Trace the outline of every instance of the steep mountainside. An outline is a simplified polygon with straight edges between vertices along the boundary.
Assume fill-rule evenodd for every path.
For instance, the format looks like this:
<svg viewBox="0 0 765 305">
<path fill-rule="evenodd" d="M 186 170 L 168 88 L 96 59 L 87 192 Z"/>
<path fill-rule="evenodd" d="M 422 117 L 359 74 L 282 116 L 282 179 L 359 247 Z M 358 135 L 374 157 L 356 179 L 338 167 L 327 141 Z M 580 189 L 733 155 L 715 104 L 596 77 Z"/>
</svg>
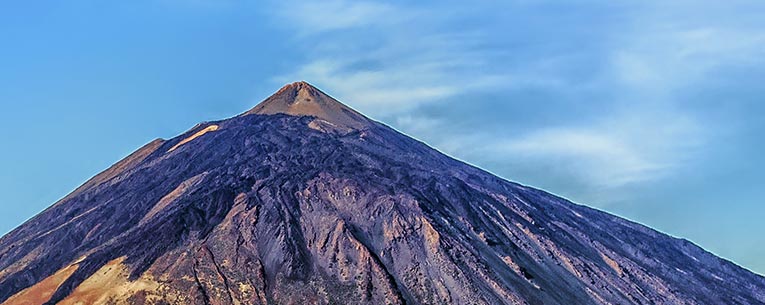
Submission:
<svg viewBox="0 0 765 305">
<path fill-rule="evenodd" d="M 0 239 L 0 304 L 761 304 L 765 303 L 765 279 L 713 255 L 687 241 L 667 236 L 648 228 L 529 187 L 509 182 L 446 156 L 356 112 L 302 81 L 285 87 L 248 112 L 230 119 L 200 124 L 175 139 L 153 141 L 100 174 L 34 218 Z"/>
</svg>

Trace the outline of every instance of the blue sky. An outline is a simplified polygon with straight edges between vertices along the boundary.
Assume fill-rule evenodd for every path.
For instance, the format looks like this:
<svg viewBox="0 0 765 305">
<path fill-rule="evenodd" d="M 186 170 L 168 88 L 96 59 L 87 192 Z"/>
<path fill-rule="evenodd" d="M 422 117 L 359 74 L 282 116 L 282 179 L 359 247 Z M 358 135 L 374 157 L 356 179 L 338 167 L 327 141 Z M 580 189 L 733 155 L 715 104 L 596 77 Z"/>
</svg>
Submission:
<svg viewBox="0 0 765 305">
<path fill-rule="evenodd" d="M 445 152 L 511 180 L 536 186 L 579 202 L 635 220 L 676 236 L 688 238 L 705 248 L 761 274 L 765 273 L 765 105 L 765 2 L 759 1 L 507 1 L 454 1 L 384 2 L 332 0 L 319 2 L 210 0 L 110 1 L 1 1 L 0 6 L 0 139 L 0 232 L 7 232 L 57 200 L 90 177 L 156 137 L 173 137 L 201 121 L 219 119 L 245 111 L 287 82 L 305 79 L 351 106 Z"/>
</svg>

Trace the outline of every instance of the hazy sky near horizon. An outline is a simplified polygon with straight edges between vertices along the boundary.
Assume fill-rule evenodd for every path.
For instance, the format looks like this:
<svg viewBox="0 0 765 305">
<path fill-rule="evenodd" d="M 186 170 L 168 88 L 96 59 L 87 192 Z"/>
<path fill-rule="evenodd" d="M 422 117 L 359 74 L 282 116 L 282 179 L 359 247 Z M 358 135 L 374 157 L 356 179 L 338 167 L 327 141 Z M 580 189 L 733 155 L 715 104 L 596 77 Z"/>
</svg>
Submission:
<svg viewBox="0 0 765 305">
<path fill-rule="evenodd" d="M 757 273 L 765 274 L 765 24 L 763 1 L 527 1 L 404 1 L 385 2 L 332 0 L 319 2 L 210 0 L 106 1 L 74 1 L 1 1 L 0 6 L 0 129 L 0 235 L 11 230 L 93 176 L 152 139 L 174 137 L 201 121 L 220 119 L 244 112 L 289 81 L 305 80 L 364 113 L 428 143 L 439 150 L 500 175 L 639 222 L 675 236 L 686 238 Z"/>
</svg>

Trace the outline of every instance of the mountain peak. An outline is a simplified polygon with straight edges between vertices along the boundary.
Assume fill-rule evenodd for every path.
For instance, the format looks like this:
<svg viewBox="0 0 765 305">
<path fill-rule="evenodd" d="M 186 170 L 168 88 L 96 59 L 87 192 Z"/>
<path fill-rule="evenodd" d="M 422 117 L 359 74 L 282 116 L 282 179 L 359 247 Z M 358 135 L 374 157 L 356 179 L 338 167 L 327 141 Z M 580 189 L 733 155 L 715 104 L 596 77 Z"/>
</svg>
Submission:
<svg viewBox="0 0 765 305">
<path fill-rule="evenodd" d="M 596 305 L 619 304 L 765 304 L 765 279 L 688 242 L 536 189 L 516 184 L 442 154 L 413 139 L 366 118 L 302 81 L 286 86 L 244 115 L 214 124 L 204 123 L 173 139 L 148 144 L 100 174 L 17 229 L 0 238 L 0 305 L 83 304 L 173 304 L 206 305 L 333 304 L 448 305 L 573 304 Z M 357 130 L 338 126 L 364 126 L 363 131 L 339 138 L 335 133 Z M 268 115 L 276 112 L 310 117 L 297 120 Z M 305 132 L 304 125 L 325 132 Z"/>
<path fill-rule="evenodd" d="M 315 117 L 335 127 L 350 129 L 359 129 L 371 124 L 371 120 L 360 113 L 354 110 L 333 98 L 312 85 L 304 81 L 299 81 L 284 86 L 275 93 L 244 114 L 259 114 L 268 115 L 281 113 L 296 116 L 310 116 Z"/>
</svg>

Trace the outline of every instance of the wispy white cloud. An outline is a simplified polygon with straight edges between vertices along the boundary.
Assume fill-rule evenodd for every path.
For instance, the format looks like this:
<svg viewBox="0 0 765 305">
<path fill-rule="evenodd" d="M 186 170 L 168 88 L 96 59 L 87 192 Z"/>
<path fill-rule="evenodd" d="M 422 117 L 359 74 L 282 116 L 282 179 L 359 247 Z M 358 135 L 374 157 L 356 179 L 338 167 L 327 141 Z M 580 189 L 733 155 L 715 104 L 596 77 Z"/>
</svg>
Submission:
<svg viewBox="0 0 765 305">
<path fill-rule="evenodd" d="M 421 105 L 434 102 L 475 90 L 495 88 L 507 78 L 501 73 L 492 73 L 484 68 L 491 63 L 487 51 L 477 45 L 486 40 L 486 34 L 467 30 L 445 30 L 440 28 L 446 13 L 440 15 L 432 10 L 425 11 L 412 7 L 402 7 L 374 2 L 355 2 L 338 0 L 326 3 L 303 5 L 279 5 L 279 15 L 289 17 L 291 27 L 295 28 L 297 44 L 311 48 L 304 63 L 292 71 L 275 78 L 278 83 L 300 78 L 319 85 L 360 110 L 378 118 L 405 114 Z M 348 46 L 348 40 L 356 43 Z"/>
<path fill-rule="evenodd" d="M 420 104 L 445 98 L 457 93 L 458 89 L 451 86 L 425 80 L 430 77 L 436 77 L 439 71 L 437 67 L 412 66 L 400 68 L 392 68 L 377 70 L 359 70 L 347 69 L 348 62 L 342 61 L 317 60 L 309 63 L 287 76 L 280 76 L 278 82 L 284 82 L 291 79 L 305 79 L 316 83 L 344 101 L 352 101 L 352 105 L 367 113 L 379 115 L 385 115 L 393 113 L 403 113 Z"/>
<path fill-rule="evenodd" d="M 622 113 L 605 119 L 581 124 L 534 127 L 520 133 L 508 132 L 463 132 L 456 131 L 431 143 L 449 154 L 469 160 L 477 160 L 484 163 L 505 164 L 512 169 L 530 171 L 544 168 L 548 177 L 563 177 L 571 180 L 571 184 L 580 185 L 598 192 L 610 192 L 634 184 L 658 181 L 693 162 L 699 148 L 706 144 L 707 138 L 704 128 L 693 118 L 675 112 L 651 116 L 644 113 Z M 448 121 L 425 117 L 409 116 L 396 123 L 406 132 L 423 134 L 448 128 Z"/>
<path fill-rule="evenodd" d="M 705 79 L 722 68 L 759 65 L 765 63 L 765 33 L 760 29 L 727 24 L 721 21 L 717 23 L 706 20 L 671 20 L 674 16 L 649 16 L 644 17 L 639 28 L 617 39 L 617 43 L 610 57 L 610 65 L 613 69 L 616 79 L 622 81 L 622 85 L 638 91 L 651 93 L 665 97 L 673 95 L 676 91 Z"/>
<path fill-rule="evenodd" d="M 425 134 L 431 131 L 442 127 L 444 123 L 443 121 L 435 118 L 423 116 L 419 116 L 408 114 L 404 115 L 401 115 L 396 118 L 395 124 L 401 128 L 406 132 L 417 134 Z"/>
<path fill-rule="evenodd" d="M 611 120 L 584 127 L 552 127 L 535 130 L 521 136 L 498 142 L 487 147 L 487 151 L 498 155 L 519 158 L 537 164 L 546 164 L 545 168 L 557 168 L 561 171 L 556 174 L 573 175 L 593 186 L 601 188 L 616 188 L 627 184 L 652 181 L 660 179 L 688 161 L 697 147 L 703 143 L 703 137 L 697 124 L 691 120 L 677 118 L 669 120 L 655 121 L 645 121 L 641 118 L 622 118 L 618 120 Z"/>
<path fill-rule="evenodd" d="M 367 26 L 376 26 L 394 23 L 406 18 L 407 14 L 405 10 L 400 10 L 392 5 L 380 2 L 362 1 L 331 0 L 327 1 L 281 1 L 276 5 L 275 12 L 286 25 L 295 28 L 300 35 L 318 34 L 327 31 L 349 29 Z"/>
</svg>

